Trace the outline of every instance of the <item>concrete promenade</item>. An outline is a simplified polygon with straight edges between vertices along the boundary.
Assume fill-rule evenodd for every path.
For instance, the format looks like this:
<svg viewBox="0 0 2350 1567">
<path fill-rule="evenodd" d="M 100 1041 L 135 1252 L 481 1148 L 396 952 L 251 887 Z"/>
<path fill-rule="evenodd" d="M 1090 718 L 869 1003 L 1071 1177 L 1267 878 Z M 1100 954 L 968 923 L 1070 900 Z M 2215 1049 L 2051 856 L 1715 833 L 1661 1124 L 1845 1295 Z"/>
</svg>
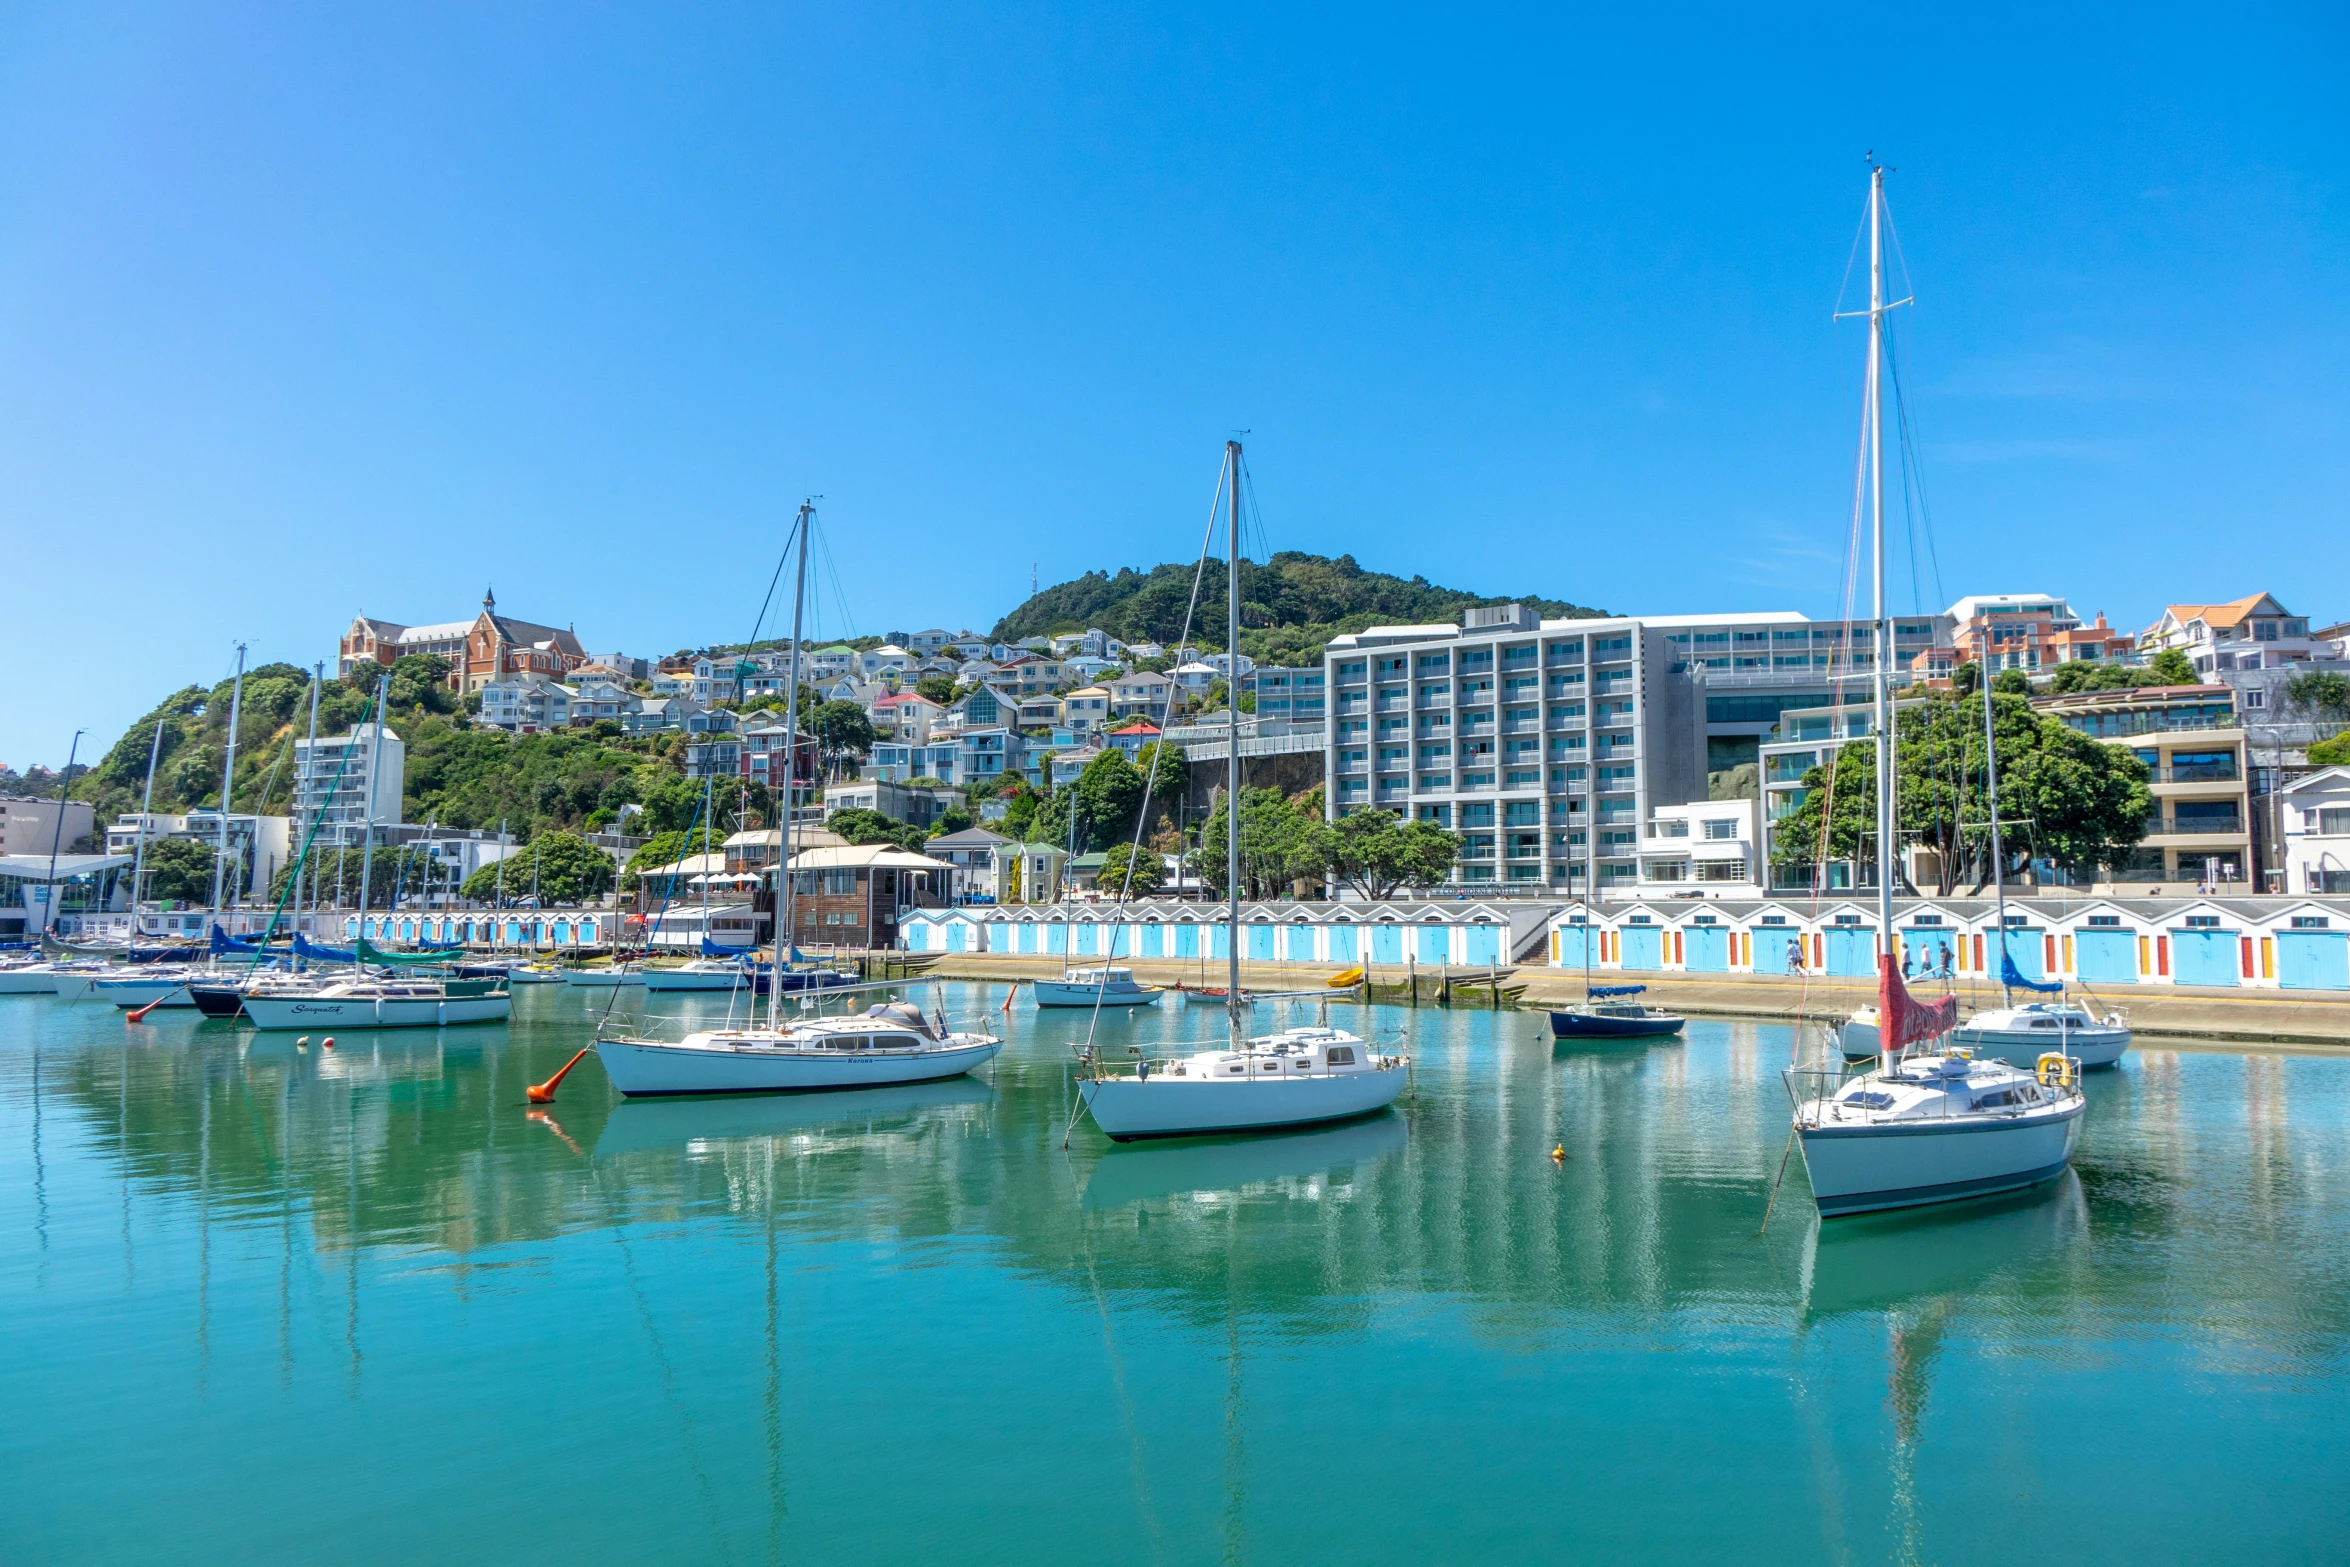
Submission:
<svg viewBox="0 0 2350 1567">
<path fill-rule="evenodd" d="M 2125 1015 L 2140 1039 L 2182 1044 L 2203 1041 L 2242 1046 L 2350 1048 L 2350 995 L 2165 986 L 2158 990 L 2118 985 L 2096 990 L 2096 1000 Z M 1875 996 L 1872 982 L 1848 978 L 1608 972 L 1593 976 L 1601 984 L 1645 984 L 1650 1003 L 1697 1017 L 1738 1018 L 1787 1023 L 1798 1017 L 1836 1019 Z M 1379 1000 L 1404 999 L 1407 980 L 1416 980 L 1422 1001 L 1433 1002 L 1446 979 L 1462 1005 L 1485 1005 L 1497 989 L 1503 1002 L 1531 1008 L 1568 1003 L 1582 994 L 1582 972 L 1538 966 L 1441 970 L 1378 965 L 1370 973 Z M 1061 957 L 964 952 L 935 955 L 920 971 L 940 977 L 1003 982 L 1056 977 L 1064 969 Z M 1144 983 L 1221 986 L 1226 969 L 1222 960 L 1119 960 Z M 1242 963 L 1243 986 L 1259 990 L 1301 991 L 1321 988 L 1339 965 Z M 1961 998 L 1961 1016 L 1999 1004 L 1998 987 L 1961 980 L 1947 987 L 1931 982 L 1912 983 L 1913 993 L 1928 997 L 1954 990 Z"/>
</svg>

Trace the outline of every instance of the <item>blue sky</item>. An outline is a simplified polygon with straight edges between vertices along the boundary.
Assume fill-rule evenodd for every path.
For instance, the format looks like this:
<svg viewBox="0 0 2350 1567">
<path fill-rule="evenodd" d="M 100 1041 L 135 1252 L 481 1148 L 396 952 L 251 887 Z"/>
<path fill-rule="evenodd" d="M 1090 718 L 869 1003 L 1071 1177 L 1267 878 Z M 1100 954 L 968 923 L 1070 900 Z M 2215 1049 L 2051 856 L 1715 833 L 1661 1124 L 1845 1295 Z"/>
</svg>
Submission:
<svg viewBox="0 0 2350 1567">
<path fill-rule="evenodd" d="M 747 634 L 793 503 L 824 495 L 825 632 L 990 624 L 1040 576 L 1192 557 L 1225 434 L 1244 428 L 1269 541 L 1486 592 L 1529 591 L 1628 612 L 1837 607 L 1855 440 L 1861 329 L 1830 323 L 1877 149 L 1917 300 L 1901 345 L 1935 528 L 1920 595 L 2052 590 L 2134 627 L 2166 603 L 2272 590 L 2321 621 L 2350 617 L 2342 547 L 2350 446 L 2349 24 L 2340 8 L 1804 13 L 990 6 L 13 6 L 0 19 L 0 503 L 9 560 L 0 761 L 60 763 L 77 726 L 104 745 L 168 688 L 225 675 L 240 637 L 259 659 L 316 660 L 357 611 L 412 622 L 466 618 L 491 582 L 510 613 L 575 625 L 592 647 L 648 654 Z"/>
</svg>

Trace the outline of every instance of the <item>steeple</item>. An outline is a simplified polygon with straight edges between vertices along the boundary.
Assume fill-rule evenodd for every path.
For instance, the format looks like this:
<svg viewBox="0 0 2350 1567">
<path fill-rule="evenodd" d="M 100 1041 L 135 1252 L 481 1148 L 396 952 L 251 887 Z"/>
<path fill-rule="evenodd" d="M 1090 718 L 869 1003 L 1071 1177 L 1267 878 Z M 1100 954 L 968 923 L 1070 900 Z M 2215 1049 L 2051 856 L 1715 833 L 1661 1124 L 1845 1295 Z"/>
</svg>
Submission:
<svg viewBox="0 0 2350 1567">
<path fill-rule="evenodd" d="M 495 608 L 494 588 L 485 587 L 485 595 L 482 608 L 485 612 L 494 614 Z"/>
</svg>

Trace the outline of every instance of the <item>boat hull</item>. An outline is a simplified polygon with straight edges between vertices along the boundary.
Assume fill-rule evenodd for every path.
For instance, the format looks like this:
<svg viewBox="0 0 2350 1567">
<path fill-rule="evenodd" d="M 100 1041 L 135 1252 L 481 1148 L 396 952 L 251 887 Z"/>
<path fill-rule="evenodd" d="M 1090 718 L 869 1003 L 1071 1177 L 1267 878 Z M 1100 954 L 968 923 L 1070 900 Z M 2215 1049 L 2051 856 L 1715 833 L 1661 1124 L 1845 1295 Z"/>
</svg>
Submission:
<svg viewBox="0 0 2350 1567">
<path fill-rule="evenodd" d="M 1032 982 L 1038 1007 L 1102 1007 L 1107 1008 L 1155 1005 L 1163 992 L 1138 987 L 1130 989 L 1039 980 Z"/>
<path fill-rule="evenodd" d="M 643 973 L 624 974 L 609 970 L 592 970 L 576 969 L 565 971 L 561 977 L 563 985 L 574 988 L 612 988 L 618 986 L 641 986 L 646 982 Z"/>
<path fill-rule="evenodd" d="M 622 1040 L 600 1040 L 594 1047 L 614 1087 L 627 1097 L 802 1092 L 865 1088 L 932 1081 L 960 1076 L 995 1058 L 1003 1046 L 999 1039 L 917 1051 L 766 1050 Z"/>
<path fill-rule="evenodd" d="M 1998 1121 L 1898 1122 L 1799 1128 L 1799 1138 L 1820 1214 L 1829 1217 L 1953 1201 L 2031 1186 L 2063 1174 L 2076 1145 L 2084 1106 L 2076 1097 L 2067 1107 L 2051 1113 Z"/>
<path fill-rule="evenodd" d="M 1150 1078 L 1116 1077 L 1080 1080 L 1079 1092 L 1099 1128 L 1115 1141 L 1275 1129 L 1349 1119 L 1386 1108 L 1401 1094 L 1409 1078 L 1406 1066 L 1399 1064 L 1368 1071 L 1279 1079 L 1185 1079 L 1161 1074 Z"/>
<path fill-rule="evenodd" d="M 100 975 L 89 973 L 59 973 L 54 976 L 52 993 L 64 1002 L 78 1002 L 88 997 Z"/>
<path fill-rule="evenodd" d="M 1564 1011 L 1555 1011 L 1549 1014 L 1554 1037 L 1561 1040 L 1591 1040 L 1660 1037 L 1680 1034 L 1685 1026 L 1685 1019 L 1669 1015 L 1640 1018 L 1600 1016 Z"/>
<path fill-rule="evenodd" d="M 2057 1030 L 2016 1030 L 1984 1029 L 1961 1025 L 1951 1033 L 1951 1043 L 1971 1048 L 1980 1059 L 1999 1059 L 2022 1069 L 2033 1069 L 2042 1054 L 2061 1052 L 2075 1058 L 2085 1070 L 2115 1067 L 2131 1045 L 2132 1035 L 2129 1029 L 2103 1026 Z"/>
<path fill-rule="evenodd" d="M 56 994 L 59 976 L 52 970 L 45 967 L 28 967 L 9 970 L 0 970 L 0 995 L 33 994 Z"/>
<path fill-rule="evenodd" d="M 676 971 L 647 970 L 640 978 L 647 992 L 718 992 L 764 990 L 764 985 L 755 983 L 758 977 L 747 973 L 723 974 L 705 972 L 695 973 Z"/>
<path fill-rule="evenodd" d="M 93 985 L 92 993 L 127 1011 L 156 1002 L 167 1008 L 190 1007 L 194 1004 L 188 993 L 186 981 L 173 979 L 157 980 L 133 978 L 100 980 Z"/>
<path fill-rule="evenodd" d="M 207 1018 L 227 1019 L 237 1017 L 243 1011 L 244 997 L 239 990 L 229 985 L 192 985 L 188 988 L 191 1001 L 199 1012 Z"/>
<path fill-rule="evenodd" d="M 258 1030 L 284 1030 L 329 1027 L 364 1028 L 437 1027 L 507 1021 L 512 1013 L 509 993 L 473 997 L 245 997 L 244 1013 Z"/>
</svg>

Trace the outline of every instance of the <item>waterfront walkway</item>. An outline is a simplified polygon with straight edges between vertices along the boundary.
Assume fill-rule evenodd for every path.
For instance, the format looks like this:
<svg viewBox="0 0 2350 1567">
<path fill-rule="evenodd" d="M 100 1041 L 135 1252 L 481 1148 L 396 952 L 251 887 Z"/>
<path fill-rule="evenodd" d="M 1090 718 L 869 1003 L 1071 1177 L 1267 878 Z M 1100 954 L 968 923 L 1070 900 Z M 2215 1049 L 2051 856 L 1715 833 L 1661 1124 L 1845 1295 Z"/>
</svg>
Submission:
<svg viewBox="0 0 2350 1567">
<path fill-rule="evenodd" d="M 2094 992 L 2104 1008 L 2121 1011 L 2141 1038 L 2260 1045 L 2350 1048 L 2350 994 L 2164 986 L 2160 990 L 2115 985 Z M 1602 985 L 1643 984 L 1650 1002 L 1688 1015 L 1792 1023 L 1798 1015 L 1832 1020 L 1875 998 L 1875 985 L 1868 980 L 1843 977 L 1622 972 L 1608 969 L 1593 976 Z M 1582 971 L 1538 966 L 1432 969 L 1377 965 L 1369 975 L 1378 1001 L 1409 999 L 1412 983 L 1423 1003 L 1436 1004 L 1448 993 L 1460 1005 L 1486 1005 L 1497 993 L 1502 1002 L 1531 1008 L 1566 1004 L 1583 994 Z M 1062 957 L 963 952 L 935 955 L 923 972 L 943 978 L 1010 981 L 1057 977 L 1063 970 Z M 1305 991 L 1322 985 L 1341 968 L 1339 964 L 1242 963 L 1243 987 L 1269 991 Z M 1116 959 L 1145 983 L 1221 986 L 1226 972 L 1223 961 Z M 1946 987 L 1960 995 L 1963 1013 L 1999 1005 L 1998 987 L 1962 979 Z M 1911 982 L 1918 994 L 1944 993 L 1934 982 Z M 1078 958 L 1078 966 L 1102 963 L 1101 958 Z"/>
</svg>

